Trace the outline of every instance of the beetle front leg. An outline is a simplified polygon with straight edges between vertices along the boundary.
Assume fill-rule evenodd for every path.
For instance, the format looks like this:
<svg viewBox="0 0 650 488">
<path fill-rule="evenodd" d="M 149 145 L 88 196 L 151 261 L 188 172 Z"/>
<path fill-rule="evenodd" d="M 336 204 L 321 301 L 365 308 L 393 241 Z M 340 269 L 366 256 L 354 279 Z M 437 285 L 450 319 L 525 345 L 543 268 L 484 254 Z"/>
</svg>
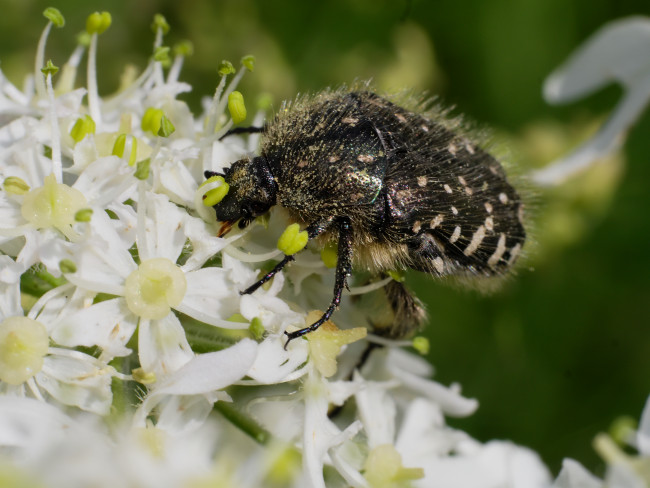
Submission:
<svg viewBox="0 0 650 488">
<path fill-rule="evenodd" d="M 285 255 L 283 259 L 270 271 L 266 275 L 243 291 L 240 291 L 240 295 L 251 294 L 271 279 L 290 262 L 295 260 L 295 255 Z M 332 223 L 334 219 L 333 216 L 313 223 L 306 228 L 310 240 L 325 232 Z"/>
<path fill-rule="evenodd" d="M 352 241 L 351 222 L 348 217 L 338 217 L 335 222 L 339 229 L 338 252 L 338 256 L 335 279 L 334 296 L 328 308 L 318 321 L 305 328 L 289 333 L 285 331 L 287 338 L 285 349 L 292 340 L 314 331 L 329 319 L 338 306 L 339 306 L 343 289 L 347 287 L 347 278 L 351 272 L 352 248 Z"/>
</svg>

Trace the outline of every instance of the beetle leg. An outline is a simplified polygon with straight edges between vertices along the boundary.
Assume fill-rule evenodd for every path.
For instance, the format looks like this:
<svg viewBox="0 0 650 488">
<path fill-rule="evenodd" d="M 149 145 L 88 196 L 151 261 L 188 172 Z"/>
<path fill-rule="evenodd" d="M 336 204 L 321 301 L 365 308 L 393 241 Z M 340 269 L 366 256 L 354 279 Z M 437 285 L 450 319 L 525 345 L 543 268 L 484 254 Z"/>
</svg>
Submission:
<svg viewBox="0 0 650 488">
<path fill-rule="evenodd" d="M 287 255 L 270 271 L 266 275 L 243 291 L 240 291 L 240 295 L 250 294 L 257 290 L 261 286 L 267 282 L 287 265 L 291 261 L 295 260 L 295 255 Z M 328 217 L 325 219 L 313 223 L 307 227 L 308 236 L 311 240 L 326 231 L 333 221 L 334 217 Z"/>
<path fill-rule="evenodd" d="M 265 132 L 267 128 L 266 126 L 258 127 L 251 126 L 247 127 L 238 127 L 228 130 L 224 135 L 219 138 L 220 141 L 227 137 L 234 134 L 256 133 Z"/>
<path fill-rule="evenodd" d="M 338 252 L 338 258 L 335 278 L 334 295 L 330 305 L 318 321 L 305 328 L 289 333 L 285 331 L 285 334 L 288 338 L 284 348 L 293 340 L 315 330 L 328 320 L 340 303 L 342 293 L 344 288 L 347 287 L 347 278 L 351 271 L 352 247 L 352 241 L 351 222 L 348 217 L 338 217 L 335 222 L 339 229 Z"/>
</svg>

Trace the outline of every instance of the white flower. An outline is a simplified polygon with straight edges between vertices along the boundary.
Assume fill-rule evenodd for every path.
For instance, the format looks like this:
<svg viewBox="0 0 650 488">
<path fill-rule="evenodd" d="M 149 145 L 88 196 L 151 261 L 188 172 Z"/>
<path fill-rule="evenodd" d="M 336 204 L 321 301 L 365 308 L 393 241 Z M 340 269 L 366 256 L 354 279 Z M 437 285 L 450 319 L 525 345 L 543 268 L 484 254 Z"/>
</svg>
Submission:
<svg viewBox="0 0 650 488">
<path fill-rule="evenodd" d="M 534 173 L 533 180 L 545 185 L 558 183 L 606 156 L 622 144 L 628 130 L 639 117 L 650 100 L 650 65 L 647 52 L 650 48 L 650 19 L 643 17 L 631 17 L 612 22 L 604 26 L 589 39 L 559 68 L 548 77 L 544 86 L 544 96 L 549 103 L 565 103 L 584 97 L 613 82 L 619 82 L 625 90 L 623 98 L 613 113 L 597 135 L 567 156 Z"/>
<path fill-rule="evenodd" d="M 19 283 L 5 284 L 0 283 L 0 392 L 6 395 L 29 396 L 45 401 L 48 394 L 53 399 L 65 405 L 76 406 L 84 410 L 103 415 L 108 414 L 112 401 L 111 378 L 117 374 L 111 366 L 87 354 L 78 351 L 49 346 L 49 333 L 53 323 L 52 310 L 47 307 L 48 301 L 57 299 L 62 293 L 71 292 L 70 287 L 62 287 L 45 296 L 33 306 L 29 313 L 25 316 L 20 305 Z M 57 309 L 57 313 L 64 315 L 69 314 L 76 307 L 72 304 Z M 0 267 L 11 266 L 11 258 L 0 255 Z"/>
</svg>

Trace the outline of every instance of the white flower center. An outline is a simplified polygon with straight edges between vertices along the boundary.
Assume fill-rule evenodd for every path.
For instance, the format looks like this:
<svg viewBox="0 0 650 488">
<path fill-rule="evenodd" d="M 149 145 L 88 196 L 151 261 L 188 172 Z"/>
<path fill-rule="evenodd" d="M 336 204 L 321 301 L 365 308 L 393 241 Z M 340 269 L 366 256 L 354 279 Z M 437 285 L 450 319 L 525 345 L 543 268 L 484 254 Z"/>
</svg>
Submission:
<svg viewBox="0 0 650 488">
<path fill-rule="evenodd" d="M 125 284 L 125 296 L 129 309 L 135 314 L 145 319 L 162 319 L 169 313 L 171 308 L 179 305 L 186 293 L 187 283 L 183 271 L 171 261 L 165 258 L 154 258 L 142 262 L 139 267 L 127 277 Z"/>
<path fill-rule="evenodd" d="M 49 343 L 48 333 L 44 325 L 32 319 L 24 317 L 9 317 L 0 324 L 0 380 L 13 385 L 20 385 L 38 373 L 43 365 L 43 358 L 47 354 Z"/>
<path fill-rule="evenodd" d="M 22 215 L 26 220 L 37 228 L 45 228 L 54 227 L 62 230 L 74 224 L 76 212 L 88 206 L 84 195 L 79 191 L 64 184 L 57 183 L 53 174 L 45 177 L 44 186 L 29 191 L 25 196 L 21 210 Z"/>
</svg>

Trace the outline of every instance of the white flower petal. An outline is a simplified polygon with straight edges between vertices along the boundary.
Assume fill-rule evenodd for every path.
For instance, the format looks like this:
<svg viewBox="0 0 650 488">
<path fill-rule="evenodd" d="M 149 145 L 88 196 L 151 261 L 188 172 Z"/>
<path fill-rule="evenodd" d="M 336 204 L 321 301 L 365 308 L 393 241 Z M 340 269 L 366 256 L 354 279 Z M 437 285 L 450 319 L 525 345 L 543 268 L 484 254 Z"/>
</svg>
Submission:
<svg viewBox="0 0 650 488">
<path fill-rule="evenodd" d="M 289 345 L 288 350 L 284 349 L 285 335 L 269 335 L 259 346 L 257 356 L 254 363 L 248 372 L 248 376 L 257 381 L 263 384 L 274 384 L 295 379 L 293 374 L 299 366 L 306 362 L 308 355 L 308 345 L 306 341 L 294 341 Z"/>
<path fill-rule="evenodd" d="M 249 339 L 243 339 L 234 345 L 221 351 L 197 355 L 182 367 L 156 385 L 153 394 L 193 395 L 207 393 L 225 388 L 243 377 L 248 372 L 256 357 L 258 349 L 257 343 Z"/>
<path fill-rule="evenodd" d="M 4 320 L 5 318 L 13 316 L 23 316 L 23 311 L 20 300 L 20 283 L 18 279 L 9 283 L 0 280 L 0 322 Z M 14 261 L 8 256 L 0 255 L 0 276 L 2 276 L 5 269 L 15 265 Z"/>
<path fill-rule="evenodd" d="M 647 398 L 641 417 L 637 433 L 637 438 L 636 440 L 637 448 L 642 455 L 650 456 L 650 397 Z"/>
<path fill-rule="evenodd" d="M 89 307 L 64 316 L 54 323 L 51 333 L 51 338 L 59 344 L 70 347 L 81 346 L 99 346 L 103 351 L 105 360 L 118 356 L 126 356 L 132 351 L 125 346 L 135 331 L 138 319 L 128 308 L 123 298 L 116 298 L 95 304 Z"/>
<path fill-rule="evenodd" d="M 559 183 L 598 160 L 606 156 L 621 145 L 631 125 L 636 121 L 647 105 L 650 98 L 650 74 L 647 53 L 650 48 L 650 19 L 643 17 L 631 17 L 607 24 L 589 39 L 558 69 L 547 78 L 544 87 L 545 99 L 551 103 L 565 103 L 584 96 L 614 81 L 621 83 L 626 90 L 622 100 L 601 130 L 592 138 L 569 155 L 553 162 L 543 169 L 533 172 L 532 177 L 539 184 L 546 185 Z"/>
<path fill-rule="evenodd" d="M 115 295 L 124 295 L 124 281 L 137 267 L 128 250 L 123 246 L 120 237 L 115 231 L 113 227 L 104 226 L 101 238 L 96 235 L 77 245 L 73 260 L 76 264 L 77 271 L 66 275 L 67 279 L 78 286 L 99 292 L 103 292 Z"/>
<path fill-rule="evenodd" d="M 239 304 L 240 298 L 238 290 L 234 289 L 231 282 L 227 278 L 227 273 L 221 268 L 209 267 L 186 273 L 187 289 L 182 301 L 175 309 L 205 323 L 226 328 L 247 328 L 249 324 L 232 322 L 227 322 L 226 319 L 239 311 Z"/>
<path fill-rule="evenodd" d="M 599 488 L 603 487 L 603 482 L 590 473 L 579 463 L 571 459 L 565 458 L 562 463 L 562 468 L 557 478 L 553 483 L 552 488 Z"/>
<path fill-rule="evenodd" d="M 544 90 L 545 97 L 549 102 L 562 103 L 586 96 L 613 81 L 618 81 L 627 86 L 636 84 L 638 80 L 647 77 L 648 55 L 650 48 L 650 19 L 638 16 L 621 19 L 608 23 L 594 34 L 577 49 L 562 66 L 549 76 L 545 83 Z"/>
<path fill-rule="evenodd" d="M 111 378 L 112 368 L 105 367 L 99 367 L 98 362 L 93 357 L 74 351 L 74 355 L 57 356 L 55 348 L 51 348 L 53 353 L 45 357 L 43 368 L 35 377 L 37 384 L 60 402 L 66 405 L 76 406 L 84 410 L 101 415 L 108 415 L 112 401 Z"/>
<path fill-rule="evenodd" d="M 0 445 L 11 447 L 20 447 L 37 450 L 31 454 L 38 458 L 39 450 L 48 449 L 58 440 L 64 439 L 75 422 L 54 406 L 34 399 L 8 396 L 0 396 Z"/>
<path fill-rule="evenodd" d="M 138 245 L 139 254 L 142 261 L 158 257 L 163 257 L 175 262 L 180 254 L 185 243 L 185 237 L 182 225 L 184 221 L 185 212 L 169 201 L 166 196 L 147 192 L 146 197 L 146 202 L 139 202 L 140 206 L 145 203 L 147 212 L 144 243 L 139 240 Z"/>
<path fill-rule="evenodd" d="M 550 484 L 549 472 L 535 453 L 528 449 L 516 446 L 512 443 L 499 441 L 491 441 L 469 454 L 460 453 L 452 456 L 431 459 L 425 465 L 421 466 L 425 471 L 425 478 L 414 482 L 414 486 L 432 488 L 473 488 L 496 487 L 527 488 L 547 488 Z"/>
<path fill-rule="evenodd" d="M 159 192 L 168 196 L 171 201 L 177 204 L 192 208 L 194 205 L 194 195 L 198 186 L 196 181 L 188 170 L 186 165 L 180 161 L 168 161 L 163 163 L 155 174 L 154 189 Z"/>
<path fill-rule="evenodd" d="M 210 258 L 227 246 L 229 242 L 227 239 L 216 237 L 215 230 L 202 220 L 188 215 L 185 222 L 185 233 L 192 245 L 192 253 L 186 262 L 182 267 L 186 272 L 195 270 L 199 268 Z"/>
<path fill-rule="evenodd" d="M 392 397 L 388 394 L 387 389 L 390 385 L 383 384 L 375 382 L 365 382 L 364 388 L 355 394 L 359 417 L 364 426 L 364 430 L 368 438 L 368 447 L 371 449 L 380 445 L 393 443 L 395 438 L 395 427 L 396 409 L 395 402 Z M 360 374 L 356 373 L 356 378 L 361 379 Z"/>
<path fill-rule="evenodd" d="M 140 320 L 138 338 L 138 349 L 141 366 L 147 372 L 154 372 L 159 380 L 179 369 L 194 357 L 193 353 L 186 338 L 184 330 L 177 317 L 171 311 L 165 318 L 158 320 Z"/>
<path fill-rule="evenodd" d="M 474 399 L 469 399 L 464 397 L 454 388 L 446 387 L 434 381 L 425 379 L 394 367 L 389 364 L 388 368 L 397 380 L 401 382 L 403 386 L 407 387 L 437 403 L 444 412 L 448 415 L 459 417 L 468 416 L 475 412 L 478 407 L 478 401 Z"/>
<path fill-rule="evenodd" d="M 93 160 L 79 176 L 72 187 L 82 192 L 91 206 L 104 208 L 113 203 L 120 203 L 130 196 L 125 193 L 130 189 L 134 193 L 135 187 L 137 180 L 133 175 L 134 169 L 124 164 L 122 160 L 116 156 L 110 156 Z M 118 196 L 122 199 L 118 201 Z"/>
</svg>

